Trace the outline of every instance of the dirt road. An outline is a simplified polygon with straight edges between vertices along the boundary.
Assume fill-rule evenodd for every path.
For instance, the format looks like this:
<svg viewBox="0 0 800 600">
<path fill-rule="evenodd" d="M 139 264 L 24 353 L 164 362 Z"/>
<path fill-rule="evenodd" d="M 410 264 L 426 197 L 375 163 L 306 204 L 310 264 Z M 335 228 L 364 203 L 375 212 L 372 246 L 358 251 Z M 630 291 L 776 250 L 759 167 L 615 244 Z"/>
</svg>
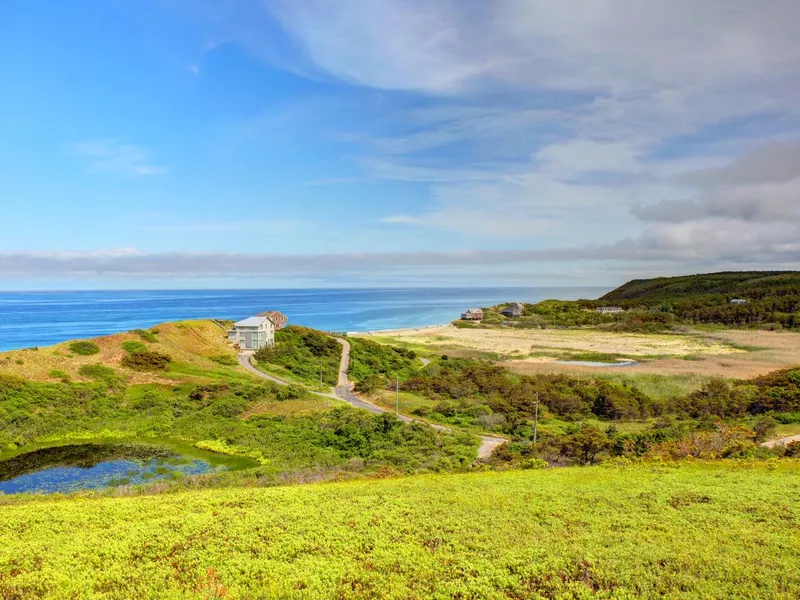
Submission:
<svg viewBox="0 0 800 600">
<path fill-rule="evenodd" d="M 772 448 L 779 445 L 787 445 L 792 442 L 800 442 L 800 434 L 773 439 L 765 442 L 760 445 L 768 448 Z"/>
</svg>

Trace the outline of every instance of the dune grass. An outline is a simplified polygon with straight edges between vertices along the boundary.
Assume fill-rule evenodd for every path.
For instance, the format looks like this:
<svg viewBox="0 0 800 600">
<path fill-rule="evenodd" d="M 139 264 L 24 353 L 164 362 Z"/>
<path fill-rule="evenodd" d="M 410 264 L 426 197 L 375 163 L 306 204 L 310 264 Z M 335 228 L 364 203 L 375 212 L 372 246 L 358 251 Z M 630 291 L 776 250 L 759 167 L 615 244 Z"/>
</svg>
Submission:
<svg viewBox="0 0 800 600">
<path fill-rule="evenodd" d="M 778 465 L 725 463 L 583 468 L 407 478 L 267 489 L 230 488 L 126 498 L 15 498 L 0 508 L 0 598 L 227 598 L 620 598 L 657 597 L 708 598 L 795 598 L 800 595 L 799 546 L 796 531 L 800 510 L 800 468 L 795 461 Z"/>
</svg>

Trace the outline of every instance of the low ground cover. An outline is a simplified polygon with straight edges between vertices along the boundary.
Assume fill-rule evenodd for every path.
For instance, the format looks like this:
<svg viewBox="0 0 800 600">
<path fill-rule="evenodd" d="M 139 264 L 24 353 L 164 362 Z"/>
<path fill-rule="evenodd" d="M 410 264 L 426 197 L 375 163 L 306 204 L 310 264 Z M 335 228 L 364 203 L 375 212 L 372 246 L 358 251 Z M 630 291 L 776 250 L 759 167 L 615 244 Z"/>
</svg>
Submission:
<svg viewBox="0 0 800 600">
<path fill-rule="evenodd" d="M 410 478 L 268 489 L 230 488 L 127 498 L 12 499 L 0 507 L 0 598 L 159 598 L 163 599 L 250 598 L 586 598 L 590 597 L 793 598 L 800 596 L 800 574 L 796 567 L 800 554 L 796 531 L 800 510 L 800 468 L 797 462 L 772 464 L 731 462 L 579 468 Z"/>
</svg>

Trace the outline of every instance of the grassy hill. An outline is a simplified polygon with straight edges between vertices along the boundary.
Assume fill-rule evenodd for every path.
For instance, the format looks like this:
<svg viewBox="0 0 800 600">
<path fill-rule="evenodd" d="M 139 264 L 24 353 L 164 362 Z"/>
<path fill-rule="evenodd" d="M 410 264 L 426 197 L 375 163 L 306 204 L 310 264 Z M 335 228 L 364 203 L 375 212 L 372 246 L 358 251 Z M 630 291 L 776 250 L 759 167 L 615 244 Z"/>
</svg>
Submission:
<svg viewBox="0 0 800 600">
<path fill-rule="evenodd" d="M 85 368 L 82 375 L 80 368 L 100 364 L 110 368 L 129 384 L 190 382 L 208 381 L 220 378 L 247 378 L 244 370 L 237 366 L 236 354 L 227 341 L 224 327 L 211 320 L 196 320 L 161 324 L 148 330 L 138 330 L 78 341 L 70 341 L 44 348 L 33 348 L 0 353 L 0 372 L 19 376 L 32 381 L 59 381 L 90 382 L 96 379 Z M 167 369 L 142 371 L 126 367 L 122 359 L 131 352 L 124 349 L 126 345 L 169 356 L 171 360 Z"/>
<path fill-rule="evenodd" d="M 269 489 L 228 488 L 139 497 L 87 497 L 4 500 L 0 513 L 0 598 L 158 598 L 162 599 L 329 598 L 585 598 L 593 597 L 794 598 L 800 596 L 796 523 L 800 513 L 800 464 L 788 462 L 779 465 L 718 463 L 657 466 L 600 467 L 406 478 Z"/>
<path fill-rule="evenodd" d="M 800 271 L 763 271 L 761 272 L 727 272 L 671 277 L 662 277 L 650 279 L 632 280 L 601 297 L 601 301 L 640 300 L 660 300 L 710 295 L 723 295 L 733 298 L 760 298 L 770 294 L 782 294 L 788 291 L 796 293 L 800 286 Z"/>
</svg>

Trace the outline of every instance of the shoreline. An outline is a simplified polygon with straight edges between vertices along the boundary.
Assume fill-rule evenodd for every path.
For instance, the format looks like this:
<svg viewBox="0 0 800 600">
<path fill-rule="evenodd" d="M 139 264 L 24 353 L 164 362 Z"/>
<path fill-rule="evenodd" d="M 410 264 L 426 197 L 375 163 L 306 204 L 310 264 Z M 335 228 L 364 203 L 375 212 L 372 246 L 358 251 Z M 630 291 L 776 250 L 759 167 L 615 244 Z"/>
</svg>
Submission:
<svg viewBox="0 0 800 600">
<path fill-rule="evenodd" d="M 446 327 L 450 327 L 452 323 L 443 323 L 439 324 L 411 327 L 397 328 L 378 330 L 354 331 L 347 331 L 346 334 L 349 337 L 381 335 L 401 334 Z"/>
</svg>

